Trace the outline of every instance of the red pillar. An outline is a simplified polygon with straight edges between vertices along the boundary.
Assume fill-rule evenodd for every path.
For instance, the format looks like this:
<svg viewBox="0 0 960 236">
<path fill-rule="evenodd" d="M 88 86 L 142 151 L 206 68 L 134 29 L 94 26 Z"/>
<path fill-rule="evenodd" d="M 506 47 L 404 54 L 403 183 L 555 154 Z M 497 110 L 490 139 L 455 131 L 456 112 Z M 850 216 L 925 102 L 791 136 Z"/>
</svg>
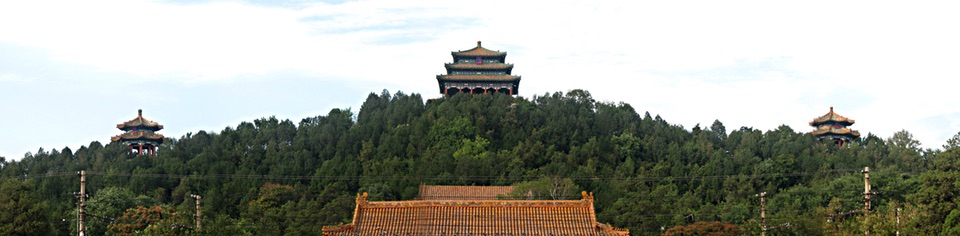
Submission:
<svg viewBox="0 0 960 236">
<path fill-rule="evenodd" d="M 143 155 L 143 148 L 142 144 L 140 145 L 139 146 L 139 150 L 138 155 Z"/>
</svg>

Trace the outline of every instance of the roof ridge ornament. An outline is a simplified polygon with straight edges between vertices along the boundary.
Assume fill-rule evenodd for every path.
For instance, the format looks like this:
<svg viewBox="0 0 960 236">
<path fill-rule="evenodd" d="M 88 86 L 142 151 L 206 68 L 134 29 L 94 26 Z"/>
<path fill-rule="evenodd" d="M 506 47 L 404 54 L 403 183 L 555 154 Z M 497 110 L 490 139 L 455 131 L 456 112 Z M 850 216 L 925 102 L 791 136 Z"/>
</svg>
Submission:
<svg viewBox="0 0 960 236">
<path fill-rule="evenodd" d="M 361 193 L 363 194 L 359 193 L 357 195 L 356 203 L 359 205 L 363 206 L 367 205 L 367 203 L 368 193 L 366 192 Z"/>
<path fill-rule="evenodd" d="M 138 117 L 142 117 L 142 109 L 138 109 Z"/>
<path fill-rule="evenodd" d="M 481 44 L 482 42 L 478 40 L 477 43 L 477 47 L 480 48 L 481 46 Z"/>
</svg>

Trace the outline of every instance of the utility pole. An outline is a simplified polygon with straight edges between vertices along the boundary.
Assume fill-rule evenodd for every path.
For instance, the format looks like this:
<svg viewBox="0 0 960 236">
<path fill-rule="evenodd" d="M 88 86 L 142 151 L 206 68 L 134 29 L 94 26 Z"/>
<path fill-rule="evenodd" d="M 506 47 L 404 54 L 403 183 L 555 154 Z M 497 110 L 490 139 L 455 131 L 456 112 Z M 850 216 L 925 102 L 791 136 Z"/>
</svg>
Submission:
<svg viewBox="0 0 960 236">
<path fill-rule="evenodd" d="M 869 167 L 864 167 L 864 169 L 862 172 L 864 175 L 864 183 L 865 185 L 863 194 L 864 196 L 864 223 L 869 225 L 869 221 L 871 206 L 871 195 L 875 194 L 871 191 L 871 187 L 869 183 Z M 865 235 L 869 235 L 870 231 L 869 228 L 865 231 Z"/>
<path fill-rule="evenodd" d="M 900 215 L 902 208 L 899 208 L 899 206 L 896 210 L 896 236 L 900 236 Z"/>
<path fill-rule="evenodd" d="M 760 197 L 761 209 L 761 236 L 765 236 L 766 231 L 767 231 L 765 212 L 765 200 L 766 192 L 762 192 L 756 195 L 756 196 Z"/>
<path fill-rule="evenodd" d="M 196 230 L 200 230 L 201 228 L 201 218 L 200 201 L 202 197 L 199 195 L 192 194 L 189 196 L 195 199 L 196 212 L 195 215 L 196 226 Z"/>
<path fill-rule="evenodd" d="M 79 236 L 85 236 L 85 213 L 86 215 L 85 208 L 85 200 L 86 196 L 85 183 L 85 170 L 81 170 L 79 173 L 80 179 L 80 185 L 79 200 L 78 223 L 78 230 Z"/>
<path fill-rule="evenodd" d="M 864 167 L 864 169 L 862 172 L 864 175 L 864 184 L 865 184 L 863 193 L 865 201 L 864 204 L 864 209 L 865 213 L 869 213 L 871 209 L 871 195 L 873 194 L 871 191 L 871 187 L 869 183 L 869 177 L 870 179 L 869 172 L 870 172 L 869 167 Z"/>
</svg>

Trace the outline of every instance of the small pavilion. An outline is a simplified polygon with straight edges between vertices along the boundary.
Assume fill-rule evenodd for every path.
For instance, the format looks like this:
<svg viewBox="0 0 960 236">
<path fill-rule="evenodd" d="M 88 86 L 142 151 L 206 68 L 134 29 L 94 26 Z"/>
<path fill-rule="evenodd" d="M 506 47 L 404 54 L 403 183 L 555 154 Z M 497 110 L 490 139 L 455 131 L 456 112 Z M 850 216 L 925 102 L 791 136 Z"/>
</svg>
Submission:
<svg viewBox="0 0 960 236">
<path fill-rule="evenodd" d="M 842 148 L 846 144 L 860 137 L 859 131 L 849 129 L 848 126 L 852 125 L 856 122 L 853 120 L 835 113 L 833 107 L 830 107 L 830 111 L 826 114 L 814 119 L 808 123 L 815 128 L 811 133 L 813 136 L 817 137 L 821 144 L 826 140 L 832 140 L 837 146 Z"/>
<path fill-rule="evenodd" d="M 164 136 L 155 132 L 163 129 L 163 125 L 161 125 L 156 122 L 148 120 L 142 116 L 142 109 L 138 109 L 138 116 L 131 120 L 117 125 L 116 127 L 125 133 L 110 138 L 114 142 L 121 142 L 130 147 L 132 153 L 136 153 L 140 155 L 146 154 L 150 155 L 154 155 L 158 146 L 163 143 Z"/>
</svg>

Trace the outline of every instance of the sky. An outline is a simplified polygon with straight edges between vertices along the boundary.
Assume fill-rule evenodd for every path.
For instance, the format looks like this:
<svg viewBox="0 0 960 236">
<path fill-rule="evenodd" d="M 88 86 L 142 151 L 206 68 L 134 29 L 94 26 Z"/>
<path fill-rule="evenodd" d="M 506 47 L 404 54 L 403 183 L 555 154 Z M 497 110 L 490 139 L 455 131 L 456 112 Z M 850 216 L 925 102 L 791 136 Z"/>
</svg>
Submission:
<svg viewBox="0 0 960 236">
<path fill-rule="evenodd" d="M 325 115 L 333 108 L 348 108 L 357 113 L 368 93 L 417 93 L 428 99 L 440 97 L 435 78 L 452 59 L 450 51 L 471 49 L 481 40 L 485 48 L 508 52 L 506 61 L 515 65 L 513 74 L 522 76 L 520 96 L 527 97 L 584 88 L 598 101 L 630 103 L 641 114 L 646 111 L 689 129 L 698 124 L 704 128 L 719 119 L 729 132 L 744 126 L 766 131 L 785 125 L 800 133 L 812 130 L 808 122 L 834 108 L 837 113 L 856 120 L 853 129 L 887 138 L 901 130 L 907 130 L 926 148 L 938 148 L 960 130 L 960 100 L 954 95 L 960 76 L 960 17 L 951 1 L 533 1 L 367 0 L 345 1 L 0 1 L 0 156 L 17 161 L 27 153 L 68 147 L 75 150 L 94 141 L 108 143 L 111 136 L 120 134 L 115 125 L 134 118 L 141 108 L 145 117 L 166 126 L 160 133 L 175 138 L 202 130 L 217 132 L 241 122 L 273 116 L 298 122 L 303 118 Z"/>
</svg>

